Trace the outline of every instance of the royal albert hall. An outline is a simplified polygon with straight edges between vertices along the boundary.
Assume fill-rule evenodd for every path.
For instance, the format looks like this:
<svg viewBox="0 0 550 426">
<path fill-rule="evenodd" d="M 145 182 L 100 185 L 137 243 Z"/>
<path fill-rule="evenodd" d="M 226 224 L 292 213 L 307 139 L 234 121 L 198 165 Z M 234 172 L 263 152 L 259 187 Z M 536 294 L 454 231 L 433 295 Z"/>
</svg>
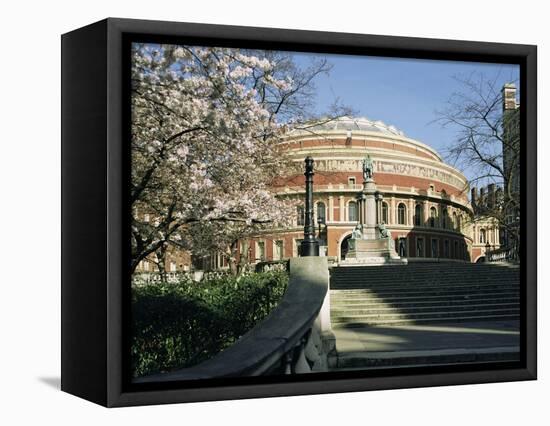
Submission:
<svg viewBox="0 0 550 426">
<path fill-rule="evenodd" d="M 468 199 L 469 188 L 467 178 L 458 170 L 445 163 L 434 149 L 418 141 L 409 138 L 393 126 L 363 118 L 344 117 L 301 130 L 291 130 L 281 143 L 281 148 L 286 151 L 297 166 L 297 173 L 277 180 L 274 189 L 279 196 L 304 200 L 305 189 L 303 170 L 304 159 L 310 155 L 314 160 L 314 216 L 316 235 L 320 242 L 322 255 L 330 256 L 335 263 L 346 258 L 348 240 L 359 219 L 357 198 L 363 187 L 362 167 L 364 158 L 369 155 L 373 162 L 373 176 L 377 189 L 377 221 L 385 223 L 394 241 L 397 254 L 410 260 L 431 260 L 476 261 L 484 247 L 476 247 L 475 224 L 472 207 Z M 299 204 L 293 227 L 267 232 L 250 241 L 247 256 L 252 263 L 284 259 L 299 255 L 301 241 L 303 237 L 304 209 Z M 487 228 L 484 238 L 496 246 L 498 242 L 498 228 Z"/>
</svg>

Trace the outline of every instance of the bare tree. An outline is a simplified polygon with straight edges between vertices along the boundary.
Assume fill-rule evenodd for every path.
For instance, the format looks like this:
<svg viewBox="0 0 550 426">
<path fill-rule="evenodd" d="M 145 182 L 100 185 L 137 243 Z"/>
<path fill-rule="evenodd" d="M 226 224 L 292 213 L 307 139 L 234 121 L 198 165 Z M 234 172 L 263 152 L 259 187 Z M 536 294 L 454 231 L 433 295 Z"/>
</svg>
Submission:
<svg viewBox="0 0 550 426">
<path fill-rule="evenodd" d="M 516 107 L 514 90 L 513 104 L 504 105 L 511 100 L 504 98 L 505 89 L 514 87 L 509 85 L 502 86 L 497 83 L 499 75 L 490 79 L 480 73 L 473 73 L 466 77 L 454 77 L 461 84 L 462 90 L 451 95 L 444 109 L 436 112 L 438 116 L 437 120 L 443 127 L 454 128 L 457 136 L 445 154 L 447 161 L 463 170 L 467 169 L 474 174 L 470 181 L 471 186 L 495 185 L 496 191 L 485 194 L 483 199 L 476 200 L 475 206 L 476 214 L 496 220 L 500 228 L 504 230 L 510 245 L 519 243 L 519 222 L 520 200 L 519 185 L 520 153 L 519 111 Z"/>
</svg>

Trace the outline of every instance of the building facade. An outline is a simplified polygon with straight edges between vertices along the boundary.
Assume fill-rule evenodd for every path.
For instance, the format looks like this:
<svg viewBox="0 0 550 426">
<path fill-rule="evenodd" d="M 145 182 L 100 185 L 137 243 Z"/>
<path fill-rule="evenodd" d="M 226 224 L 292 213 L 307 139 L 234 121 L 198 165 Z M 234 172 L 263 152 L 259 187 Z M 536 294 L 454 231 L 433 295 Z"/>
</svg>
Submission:
<svg viewBox="0 0 550 426">
<path fill-rule="evenodd" d="M 241 241 L 238 248 L 239 263 L 253 264 L 286 259 L 300 255 L 300 244 L 303 238 L 305 181 L 303 173 L 304 159 L 308 156 L 314 157 L 314 216 L 316 235 L 320 242 L 322 255 L 329 256 L 336 263 L 346 258 L 348 240 L 359 220 L 357 197 L 363 188 L 362 161 L 369 154 L 374 166 L 373 177 L 376 184 L 379 210 L 376 214 L 380 222 L 384 222 L 394 241 L 397 253 L 411 261 L 441 261 L 474 262 L 482 260 L 489 243 L 491 249 L 499 248 L 499 227 L 490 220 L 475 220 L 474 209 L 468 197 L 470 190 L 467 179 L 459 170 L 445 163 L 434 149 L 416 140 L 407 137 L 400 131 L 379 121 L 374 121 L 364 118 L 343 117 L 332 121 L 311 126 L 306 130 L 290 130 L 279 146 L 290 158 L 295 165 L 295 173 L 278 178 L 271 189 L 280 197 L 296 200 L 297 207 L 292 226 L 281 229 L 270 229 L 246 241 Z M 195 259 L 172 250 L 164 263 L 170 272 L 187 271 L 191 269 L 217 270 L 229 268 L 229 263 L 223 254 L 213 254 L 208 258 Z M 145 272 L 146 259 L 137 270 Z"/>
<path fill-rule="evenodd" d="M 469 189 L 467 179 L 456 169 L 444 163 L 439 154 L 429 146 L 407 137 L 394 127 L 362 118 L 344 118 L 300 130 L 290 131 L 281 146 L 296 164 L 297 171 L 302 166 L 305 156 L 311 156 L 315 159 L 314 194 L 314 218 L 322 253 L 338 261 L 346 257 L 347 243 L 358 221 L 357 196 L 362 188 L 362 161 L 367 153 L 374 162 L 374 179 L 377 185 L 380 210 L 377 215 L 390 231 L 398 254 L 412 260 L 433 260 L 474 261 L 473 256 L 478 256 L 476 242 L 473 238 L 473 211 L 468 198 Z M 303 207 L 298 205 L 293 228 L 270 231 L 250 241 L 250 262 L 275 260 L 298 255 L 303 232 Z M 302 171 L 293 175 L 282 177 L 273 186 L 279 196 L 304 200 L 304 177 Z"/>
<path fill-rule="evenodd" d="M 512 257 L 516 258 L 519 256 L 520 236 L 520 126 L 520 105 L 517 99 L 517 91 L 514 84 L 505 84 L 502 90 L 503 123 L 502 152 L 503 150 L 504 190 L 505 213 L 506 215 L 505 221 L 506 225 L 503 234 L 503 241 L 507 250 L 511 250 Z"/>
</svg>

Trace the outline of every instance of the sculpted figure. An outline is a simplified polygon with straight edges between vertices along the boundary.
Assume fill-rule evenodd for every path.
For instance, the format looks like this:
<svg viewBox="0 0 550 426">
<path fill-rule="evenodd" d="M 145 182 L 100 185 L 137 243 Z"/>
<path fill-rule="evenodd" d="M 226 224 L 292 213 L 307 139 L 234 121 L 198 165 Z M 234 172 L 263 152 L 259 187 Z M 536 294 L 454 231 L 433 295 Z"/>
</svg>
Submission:
<svg viewBox="0 0 550 426">
<path fill-rule="evenodd" d="M 352 238 L 355 239 L 362 239 L 362 225 L 358 224 L 355 228 L 352 233 Z"/>
<path fill-rule="evenodd" d="M 372 159 L 371 159 L 369 154 L 367 154 L 367 155 L 363 161 L 363 177 L 364 181 L 366 181 L 372 179 L 373 175 L 373 164 Z"/>
<path fill-rule="evenodd" d="M 388 238 L 390 237 L 389 232 L 386 227 L 384 223 L 385 222 L 383 222 L 378 225 L 378 226 L 380 234 L 380 238 Z"/>
</svg>

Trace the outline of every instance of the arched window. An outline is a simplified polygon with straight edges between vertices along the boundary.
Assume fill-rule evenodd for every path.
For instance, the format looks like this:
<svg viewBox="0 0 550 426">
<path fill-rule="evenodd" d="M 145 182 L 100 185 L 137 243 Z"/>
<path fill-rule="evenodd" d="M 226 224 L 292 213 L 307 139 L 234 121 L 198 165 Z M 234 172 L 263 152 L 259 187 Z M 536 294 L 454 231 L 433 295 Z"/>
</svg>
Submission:
<svg viewBox="0 0 550 426">
<path fill-rule="evenodd" d="M 448 212 L 447 208 L 443 208 L 442 213 L 442 228 L 446 229 L 447 227 L 447 222 Z"/>
<path fill-rule="evenodd" d="M 416 226 L 420 226 L 422 222 L 422 207 L 420 204 L 416 204 L 415 208 L 415 212 L 414 223 Z"/>
<path fill-rule="evenodd" d="M 486 230 L 484 229 L 480 229 L 479 238 L 479 242 L 482 243 L 486 243 Z"/>
<path fill-rule="evenodd" d="M 453 212 L 452 217 L 452 225 L 454 229 L 459 229 L 458 218 L 458 217 L 456 213 L 457 212 Z"/>
<path fill-rule="evenodd" d="M 323 202 L 319 202 L 318 204 L 317 202 L 317 223 L 322 223 L 322 224 L 326 223 L 326 206 Z"/>
<path fill-rule="evenodd" d="M 384 224 L 388 224 L 388 205 L 386 202 L 382 202 L 382 221 Z"/>
<path fill-rule="evenodd" d="M 350 201 L 348 205 L 348 221 L 353 222 L 357 221 L 358 220 L 357 215 L 357 203 L 353 201 Z"/>
<path fill-rule="evenodd" d="M 436 226 L 437 218 L 437 211 L 435 207 L 431 207 L 430 210 L 430 227 L 434 227 Z"/>
<path fill-rule="evenodd" d="M 304 226 L 305 222 L 305 214 L 304 207 L 302 206 L 297 206 L 297 225 L 300 226 Z"/>
<path fill-rule="evenodd" d="M 397 210 L 398 224 L 403 225 L 405 225 L 406 221 L 406 208 L 405 204 L 401 203 L 399 203 Z"/>
</svg>

